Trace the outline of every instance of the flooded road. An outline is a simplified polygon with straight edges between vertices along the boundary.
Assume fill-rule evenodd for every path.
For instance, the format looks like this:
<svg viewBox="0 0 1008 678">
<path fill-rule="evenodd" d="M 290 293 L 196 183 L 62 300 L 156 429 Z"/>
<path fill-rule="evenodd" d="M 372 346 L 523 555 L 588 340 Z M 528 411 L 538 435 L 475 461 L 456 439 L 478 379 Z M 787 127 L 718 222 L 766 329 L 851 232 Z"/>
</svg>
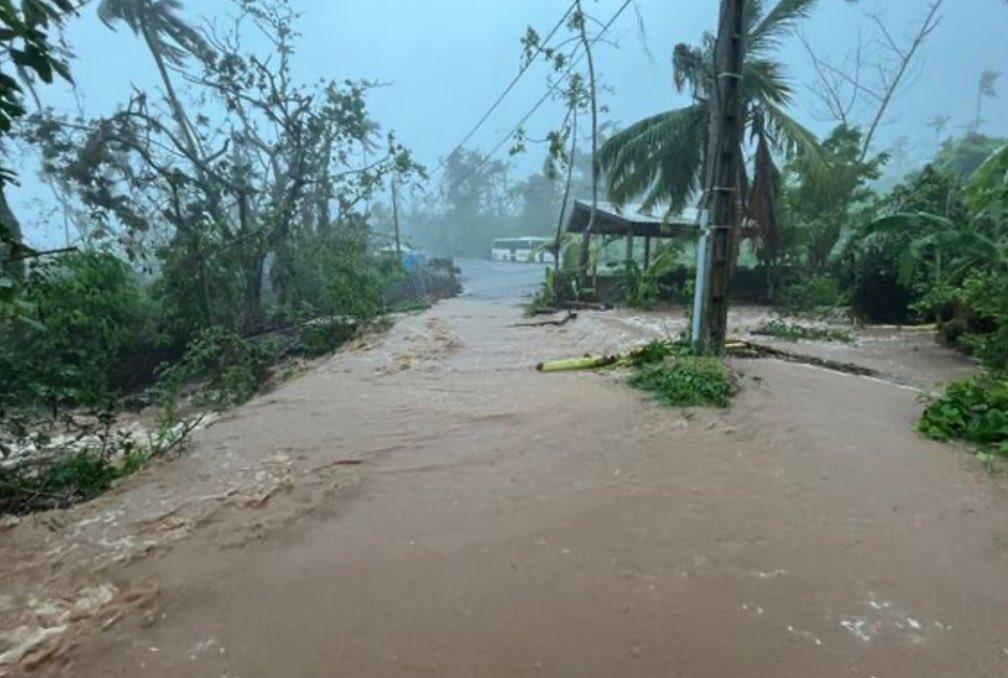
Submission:
<svg viewBox="0 0 1008 678">
<path fill-rule="evenodd" d="M 620 348 L 681 327 L 683 318 L 587 312 L 563 327 L 523 328 L 518 296 L 535 285 L 541 270 L 463 261 L 467 294 L 403 318 L 387 334 L 362 340 L 296 379 L 213 422 L 181 459 L 156 465 L 90 504 L 56 515 L 32 517 L 0 533 L 4 652 L 29 648 L 0 672 L 74 676 L 353 677 L 669 677 L 972 677 L 1008 675 L 1008 491 L 961 449 L 924 441 L 911 430 L 921 407 L 910 387 L 769 360 L 739 362 L 744 387 L 731 410 L 678 410 L 657 405 L 610 373 L 537 374 L 532 366 L 540 360 Z M 918 358 L 915 379 L 924 384 L 972 369 L 966 361 L 931 346 L 941 361 Z M 871 353 L 879 364 L 906 365 Z"/>
</svg>

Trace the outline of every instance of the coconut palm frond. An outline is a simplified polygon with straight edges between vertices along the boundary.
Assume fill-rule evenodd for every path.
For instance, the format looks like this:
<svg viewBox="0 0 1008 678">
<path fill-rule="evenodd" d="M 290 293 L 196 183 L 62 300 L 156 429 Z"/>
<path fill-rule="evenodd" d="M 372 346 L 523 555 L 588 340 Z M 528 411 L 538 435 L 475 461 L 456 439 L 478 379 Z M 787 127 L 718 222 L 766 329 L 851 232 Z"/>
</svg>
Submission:
<svg viewBox="0 0 1008 678">
<path fill-rule="evenodd" d="M 764 16 L 761 11 L 753 16 L 758 22 L 749 30 L 747 48 L 751 52 L 757 52 L 774 47 L 794 26 L 797 22 L 809 16 L 818 0 L 781 0 Z M 762 10 L 762 3 L 757 0 L 758 9 Z"/>
<path fill-rule="evenodd" d="M 712 51 L 707 50 L 680 43 L 675 48 L 673 55 L 673 71 L 674 81 L 677 91 L 682 92 L 688 86 L 694 96 L 706 97 L 708 88 L 713 76 Z"/>
<path fill-rule="evenodd" d="M 600 166 L 606 174 L 609 185 L 609 197 L 615 204 L 622 205 L 639 196 L 643 196 L 645 209 L 668 202 L 670 211 L 680 211 L 697 191 L 707 120 L 707 107 L 701 103 L 689 107 L 666 112 L 644 119 L 610 138 L 601 148 L 598 157 Z"/>
<path fill-rule="evenodd" d="M 747 211 L 749 218 L 753 220 L 758 227 L 763 247 L 776 254 L 780 241 L 780 233 L 777 215 L 777 198 L 779 194 L 781 174 L 775 163 L 765 134 L 760 134 L 754 159 L 753 180 L 749 193 L 748 207 Z"/>
<path fill-rule="evenodd" d="M 978 85 L 980 93 L 984 96 L 993 98 L 997 96 L 995 85 L 1001 73 L 996 71 L 985 70 L 981 74 Z"/>
<path fill-rule="evenodd" d="M 791 84 L 783 72 L 783 68 L 780 63 L 765 59 L 751 59 L 746 61 L 743 72 L 743 90 L 748 100 L 758 99 L 767 100 L 778 106 L 785 106 L 790 103 L 794 92 Z"/>
<path fill-rule="evenodd" d="M 814 133 L 799 123 L 782 109 L 771 101 L 764 99 L 760 103 L 765 119 L 765 125 L 769 140 L 774 148 L 788 157 L 799 157 L 805 159 L 813 168 L 817 166 L 824 167 L 829 164 L 829 156 L 819 143 Z"/>
<path fill-rule="evenodd" d="M 170 63 L 179 64 L 190 55 L 200 55 L 206 53 L 207 45 L 200 33 L 181 16 L 182 4 L 177 0 L 101 0 L 97 9 L 98 17 L 108 26 L 114 29 L 116 22 L 122 22 L 133 32 L 150 40 L 152 47 L 157 49 L 162 57 Z"/>
</svg>

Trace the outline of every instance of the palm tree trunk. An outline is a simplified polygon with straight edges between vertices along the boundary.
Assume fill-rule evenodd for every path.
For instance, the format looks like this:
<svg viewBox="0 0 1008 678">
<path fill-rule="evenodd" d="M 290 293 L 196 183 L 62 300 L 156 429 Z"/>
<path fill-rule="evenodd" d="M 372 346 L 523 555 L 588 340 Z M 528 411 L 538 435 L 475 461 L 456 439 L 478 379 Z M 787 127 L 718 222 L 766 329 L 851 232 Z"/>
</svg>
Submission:
<svg viewBox="0 0 1008 678">
<path fill-rule="evenodd" d="M 192 126 L 174 86 L 162 54 L 152 34 L 145 18 L 141 22 L 141 31 L 145 42 L 154 60 L 164 88 L 174 118 L 182 136 L 182 141 L 195 166 L 195 173 L 206 195 L 209 210 L 216 220 L 226 223 L 226 215 L 220 203 L 219 192 L 200 166 L 206 155 L 201 143 L 193 131 Z"/>
<path fill-rule="evenodd" d="M 198 142 L 192 131 L 190 123 L 172 82 L 162 55 L 151 33 L 145 17 L 141 21 L 141 29 L 144 40 L 154 60 L 161 79 L 166 91 L 166 95 L 174 117 L 188 150 L 195 158 L 203 158 Z"/>
<path fill-rule="evenodd" d="M 982 117 L 982 104 L 983 92 L 982 87 L 978 86 L 978 90 L 976 110 L 976 116 L 973 125 L 973 133 L 979 133 Z"/>
</svg>

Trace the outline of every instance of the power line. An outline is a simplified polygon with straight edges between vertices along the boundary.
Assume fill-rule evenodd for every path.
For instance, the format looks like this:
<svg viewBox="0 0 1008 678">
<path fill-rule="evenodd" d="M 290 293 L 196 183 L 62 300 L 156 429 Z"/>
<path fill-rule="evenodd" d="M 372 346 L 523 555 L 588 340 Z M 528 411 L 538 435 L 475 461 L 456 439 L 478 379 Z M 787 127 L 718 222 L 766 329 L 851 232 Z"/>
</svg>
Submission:
<svg viewBox="0 0 1008 678">
<path fill-rule="evenodd" d="M 582 52 L 570 65 L 561 78 L 558 79 L 525 115 L 505 136 L 463 180 L 467 180 L 485 167 L 495 153 L 500 150 L 553 94 L 557 91 L 564 80 L 584 58 L 586 53 Z M 623 4 L 590 42 L 590 47 L 595 45 L 634 0 L 626 0 Z"/>
<path fill-rule="evenodd" d="M 562 26 L 577 5 L 577 0 L 574 0 L 561 18 L 549 33 L 541 42 L 534 53 L 521 68 L 518 73 L 478 122 L 466 135 L 438 165 L 431 173 L 431 177 L 446 165 L 447 157 L 462 149 L 488 119 L 521 79 L 545 48 L 548 43 Z"/>
</svg>

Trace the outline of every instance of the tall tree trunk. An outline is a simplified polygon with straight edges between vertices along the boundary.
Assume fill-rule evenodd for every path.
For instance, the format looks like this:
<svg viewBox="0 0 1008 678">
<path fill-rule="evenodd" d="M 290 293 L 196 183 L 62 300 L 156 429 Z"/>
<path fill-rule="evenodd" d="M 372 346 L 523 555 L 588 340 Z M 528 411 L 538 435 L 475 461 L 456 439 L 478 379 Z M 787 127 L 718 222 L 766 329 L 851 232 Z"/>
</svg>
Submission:
<svg viewBox="0 0 1008 678">
<path fill-rule="evenodd" d="M 576 11 L 579 18 L 578 24 L 580 39 L 587 58 L 589 73 L 589 88 L 591 111 L 591 167 L 592 201 L 588 223 L 582 237 L 579 265 L 579 287 L 581 291 L 588 288 L 589 267 L 591 238 L 596 224 L 598 205 L 598 185 L 599 181 L 597 157 L 598 145 L 598 120 L 597 97 L 595 68 L 591 45 L 588 39 L 586 29 L 586 16 L 582 9 L 581 0 L 577 0 Z"/>
<path fill-rule="evenodd" d="M 331 189 L 331 163 L 333 140 L 332 136 L 328 136 L 323 149 L 321 164 L 322 179 L 316 189 L 316 229 L 318 233 L 327 234 L 331 232 L 332 220 L 330 207 Z"/>
<path fill-rule="evenodd" d="M 209 211 L 220 223 L 227 223 L 227 215 L 222 206 L 219 187 L 207 175 L 200 166 L 206 155 L 202 145 L 195 133 L 179 97 L 175 89 L 162 54 L 152 33 L 145 17 L 141 19 L 142 35 L 155 64 L 163 84 L 172 114 L 178 127 L 188 154 L 194 159 L 195 173 L 205 194 Z"/>
<path fill-rule="evenodd" d="M 558 218 L 554 248 L 554 264 L 556 275 L 554 275 L 554 296 L 558 295 L 560 291 L 560 273 L 562 265 L 562 246 L 561 241 L 567 206 L 570 198 L 573 171 L 574 167 L 577 141 L 577 103 L 570 109 L 571 127 L 571 146 L 563 196 Z"/>
<path fill-rule="evenodd" d="M 253 244 L 253 250 L 245 257 L 244 272 L 244 284 L 243 295 L 244 299 L 243 320 L 244 330 L 249 331 L 255 330 L 262 319 L 262 292 L 265 255 Z"/>
<path fill-rule="evenodd" d="M 159 74 L 165 89 L 171 110 L 189 152 L 195 157 L 202 159 L 203 155 L 198 141 L 191 128 L 191 124 L 176 92 L 162 54 L 147 23 L 146 17 L 142 17 L 140 22 L 143 38 L 154 60 Z"/>
<path fill-rule="evenodd" d="M 395 244 L 397 261 L 401 266 L 402 262 L 402 254 L 400 234 L 399 213 L 398 206 L 397 181 L 394 176 L 391 183 L 392 202 L 394 226 Z"/>
<path fill-rule="evenodd" d="M 23 242 L 23 235 L 19 221 L 8 204 L 4 188 L 0 186 L 0 265 L 16 277 L 21 277 L 24 269 L 22 262 L 17 260 L 10 261 L 17 253 L 18 246 Z"/>
<path fill-rule="evenodd" d="M 978 86 L 978 90 L 976 110 L 976 115 L 972 130 L 974 134 L 979 133 L 982 119 L 982 104 L 983 92 L 982 87 Z"/>
</svg>

